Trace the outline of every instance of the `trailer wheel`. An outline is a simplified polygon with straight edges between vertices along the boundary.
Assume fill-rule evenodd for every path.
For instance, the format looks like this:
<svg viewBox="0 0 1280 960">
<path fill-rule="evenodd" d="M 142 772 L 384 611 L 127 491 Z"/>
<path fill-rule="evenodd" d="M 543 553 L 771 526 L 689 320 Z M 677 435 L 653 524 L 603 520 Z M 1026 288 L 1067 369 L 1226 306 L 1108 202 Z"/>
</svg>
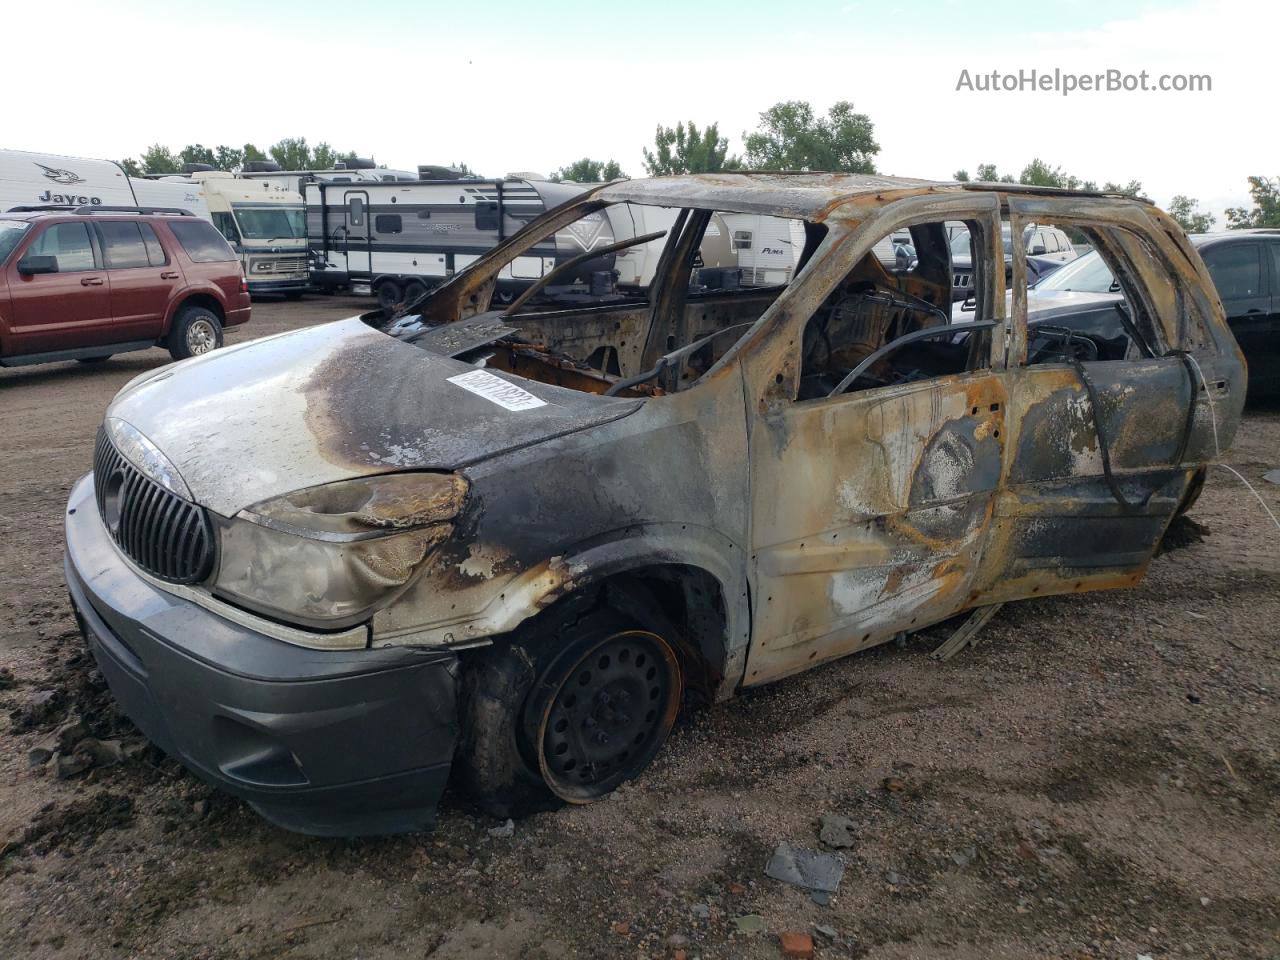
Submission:
<svg viewBox="0 0 1280 960">
<path fill-rule="evenodd" d="M 390 279 L 382 281 L 377 287 L 375 293 L 380 306 L 385 312 L 392 309 L 403 301 L 403 292 L 398 282 Z"/>
<path fill-rule="evenodd" d="M 425 285 L 419 281 L 414 280 L 409 282 L 405 285 L 404 292 L 404 304 L 408 306 L 414 303 L 426 293 L 427 289 Z"/>
</svg>

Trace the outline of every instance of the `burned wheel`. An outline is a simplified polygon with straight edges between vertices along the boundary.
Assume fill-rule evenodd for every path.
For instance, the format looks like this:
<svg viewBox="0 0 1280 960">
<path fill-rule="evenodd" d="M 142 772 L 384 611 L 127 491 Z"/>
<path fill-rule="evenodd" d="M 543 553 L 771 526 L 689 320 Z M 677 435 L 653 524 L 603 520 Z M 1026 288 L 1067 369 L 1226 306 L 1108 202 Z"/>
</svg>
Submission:
<svg viewBox="0 0 1280 960">
<path fill-rule="evenodd" d="M 644 769 L 659 750 L 673 726 L 681 697 L 681 676 L 678 661 L 669 644 L 658 635 L 644 630 L 625 630 L 600 640 L 584 652 L 567 651 L 553 663 L 539 686 L 538 766 L 546 785 L 556 796 L 573 803 L 586 803 L 609 792 Z"/>
<path fill-rule="evenodd" d="M 565 802 L 587 803 L 639 774 L 652 761 L 671 730 L 684 693 L 681 668 L 672 643 L 651 629 L 592 598 L 568 599 L 491 646 L 471 652 L 463 661 L 459 710 L 460 729 L 454 769 L 454 785 L 481 809 L 497 817 L 514 817 L 559 806 Z"/>
</svg>

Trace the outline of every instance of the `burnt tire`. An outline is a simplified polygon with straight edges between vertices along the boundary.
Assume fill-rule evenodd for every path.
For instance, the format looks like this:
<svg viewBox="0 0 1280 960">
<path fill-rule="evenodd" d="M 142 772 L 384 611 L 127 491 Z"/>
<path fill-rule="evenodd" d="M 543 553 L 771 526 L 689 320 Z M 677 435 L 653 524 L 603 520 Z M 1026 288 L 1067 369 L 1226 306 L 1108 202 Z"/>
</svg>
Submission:
<svg viewBox="0 0 1280 960">
<path fill-rule="evenodd" d="M 465 662 L 460 707 L 461 735 L 455 763 L 455 782 L 462 794 L 485 812 L 497 817 L 518 817 L 570 803 L 591 803 L 642 772 L 657 754 L 672 729 L 682 699 L 683 677 L 673 644 L 663 637 L 606 605 L 587 610 L 569 603 L 490 647 L 477 651 Z"/>
<path fill-rule="evenodd" d="M 165 344 L 174 360 L 181 360 L 207 353 L 223 345 L 223 329 L 219 317 L 210 309 L 192 304 L 181 309 L 176 316 Z"/>
</svg>

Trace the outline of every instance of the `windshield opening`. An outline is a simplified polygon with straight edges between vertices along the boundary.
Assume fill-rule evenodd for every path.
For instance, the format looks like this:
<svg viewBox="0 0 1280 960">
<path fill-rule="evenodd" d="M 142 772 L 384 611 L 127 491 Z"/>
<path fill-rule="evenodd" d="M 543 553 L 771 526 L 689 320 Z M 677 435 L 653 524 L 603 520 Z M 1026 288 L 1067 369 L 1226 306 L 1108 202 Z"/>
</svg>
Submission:
<svg viewBox="0 0 1280 960">
<path fill-rule="evenodd" d="M 234 205 L 233 209 L 240 232 L 244 239 L 251 240 L 300 239 L 306 238 L 305 209 L 301 206 L 264 205 L 251 206 L 247 205 Z"/>
<path fill-rule="evenodd" d="M 0 264 L 4 263 L 20 241 L 30 226 L 29 222 L 20 220 L 0 220 Z"/>
<path fill-rule="evenodd" d="M 482 264 L 494 287 L 488 311 L 462 319 L 431 316 L 431 296 L 411 306 L 382 329 L 421 348 L 536 380 L 590 392 L 627 396 L 657 395 L 685 389 L 698 381 L 728 353 L 780 295 L 827 232 L 823 225 L 766 215 L 621 203 L 586 208 L 577 219 L 555 230 L 532 222 L 504 262 Z"/>
<path fill-rule="evenodd" d="M 951 232 L 950 251 L 953 258 L 957 257 L 967 259 L 971 258 L 971 250 L 970 235 L 967 228 L 962 227 Z M 1012 248 L 1011 231 L 1009 225 L 1005 223 L 1002 230 L 1002 241 L 1003 251 L 1006 256 L 1012 256 Z"/>
</svg>

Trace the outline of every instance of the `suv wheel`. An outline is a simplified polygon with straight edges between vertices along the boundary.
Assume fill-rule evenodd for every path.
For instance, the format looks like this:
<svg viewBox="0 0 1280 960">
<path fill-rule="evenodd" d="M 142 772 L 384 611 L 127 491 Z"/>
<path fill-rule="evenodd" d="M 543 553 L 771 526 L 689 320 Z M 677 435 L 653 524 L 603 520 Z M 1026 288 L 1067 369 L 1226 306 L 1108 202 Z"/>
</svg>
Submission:
<svg viewBox="0 0 1280 960">
<path fill-rule="evenodd" d="M 588 803 L 641 774 L 661 748 L 672 728 L 682 700 L 683 680 L 679 661 L 669 640 L 605 605 L 584 614 L 579 606 L 519 628 L 509 639 L 474 653 L 464 667 L 460 716 L 462 727 L 455 771 L 462 790 L 483 810 L 498 817 L 519 816 L 569 803 Z"/>
<path fill-rule="evenodd" d="M 176 317 L 166 343 L 170 353 L 175 360 L 180 360 L 210 352 L 223 345 L 223 332 L 221 323 L 217 315 L 207 308 L 192 305 L 182 308 Z"/>
</svg>

